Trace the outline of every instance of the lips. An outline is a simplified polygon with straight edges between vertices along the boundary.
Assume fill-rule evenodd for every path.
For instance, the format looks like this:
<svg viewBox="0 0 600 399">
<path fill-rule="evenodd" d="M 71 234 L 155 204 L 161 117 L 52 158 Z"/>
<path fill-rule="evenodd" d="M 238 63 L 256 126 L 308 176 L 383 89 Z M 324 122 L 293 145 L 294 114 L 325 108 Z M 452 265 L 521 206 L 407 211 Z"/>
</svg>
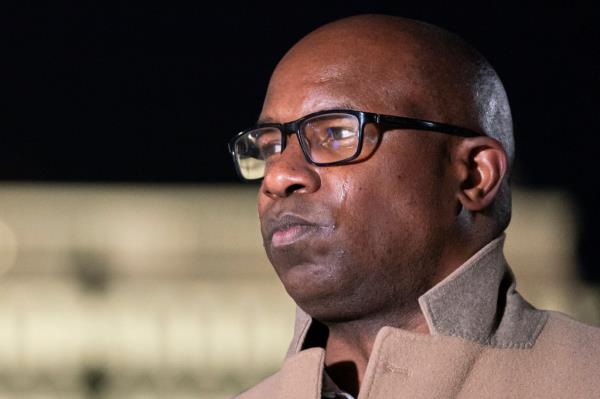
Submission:
<svg viewBox="0 0 600 399">
<path fill-rule="evenodd" d="M 310 235 L 332 230 L 333 226 L 329 224 L 324 224 L 312 222 L 295 215 L 287 214 L 280 217 L 265 221 L 265 227 L 266 237 L 273 247 L 280 247 L 292 244 Z"/>
</svg>

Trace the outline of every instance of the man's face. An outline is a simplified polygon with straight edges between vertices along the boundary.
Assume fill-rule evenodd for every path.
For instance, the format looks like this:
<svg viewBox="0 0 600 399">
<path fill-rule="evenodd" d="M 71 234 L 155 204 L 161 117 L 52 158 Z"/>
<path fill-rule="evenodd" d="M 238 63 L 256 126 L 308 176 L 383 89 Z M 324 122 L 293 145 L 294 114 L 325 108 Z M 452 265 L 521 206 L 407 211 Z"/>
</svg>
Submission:
<svg viewBox="0 0 600 399">
<path fill-rule="evenodd" d="M 267 254 L 286 289 L 298 305 L 314 317 L 323 321 L 341 320 L 388 311 L 402 303 L 416 306 L 416 298 L 429 287 L 441 255 L 443 238 L 456 213 L 456 202 L 451 184 L 447 178 L 448 144 L 444 135 L 404 130 L 383 132 L 379 146 L 360 162 L 340 166 L 316 167 L 305 160 L 295 135 L 290 137 L 283 153 L 268 164 L 258 197 L 258 207 L 264 244 Z M 425 100 L 408 82 L 402 90 L 410 94 L 410 100 L 390 103 L 389 99 L 375 93 L 365 74 L 342 65 L 319 67 L 290 62 L 279 67 L 271 81 L 260 119 L 287 122 L 319 110 L 348 107 L 371 112 L 415 116 L 415 104 Z"/>
</svg>

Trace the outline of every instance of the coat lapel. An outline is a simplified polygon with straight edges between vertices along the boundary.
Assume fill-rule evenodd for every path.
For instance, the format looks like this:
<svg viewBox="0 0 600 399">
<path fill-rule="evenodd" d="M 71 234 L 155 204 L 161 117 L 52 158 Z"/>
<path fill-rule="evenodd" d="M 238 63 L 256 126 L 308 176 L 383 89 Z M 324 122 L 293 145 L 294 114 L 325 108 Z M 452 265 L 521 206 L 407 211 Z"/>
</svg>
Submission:
<svg viewBox="0 0 600 399">
<path fill-rule="evenodd" d="M 454 398 L 459 397 L 459 392 L 485 346 L 455 337 L 435 336 L 413 333 L 389 327 L 384 327 L 377 336 L 358 399 L 385 398 Z"/>
<path fill-rule="evenodd" d="M 325 356 L 325 351 L 321 348 L 311 348 L 300 352 L 287 358 L 281 370 L 281 381 L 280 390 L 278 398 L 295 399 L 321 399 L 322 380 Z"/>
</svg>

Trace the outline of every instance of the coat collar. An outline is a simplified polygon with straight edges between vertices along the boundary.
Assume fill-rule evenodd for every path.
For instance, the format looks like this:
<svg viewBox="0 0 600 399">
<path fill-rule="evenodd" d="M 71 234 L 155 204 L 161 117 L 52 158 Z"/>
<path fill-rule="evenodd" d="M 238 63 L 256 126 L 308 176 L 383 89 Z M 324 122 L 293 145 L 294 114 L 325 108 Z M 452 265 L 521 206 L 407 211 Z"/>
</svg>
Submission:
<svg viewBox="0 0 600 399">
<path fill-rule="evenodd" d="M 505 236 L 503 232 L 499 237 L 487 244 L 447 277 L 429 290 L 419 298 L 419 304 L 428 324 L 431 335 L 456 337 L 486 345 L 502 348 L 529 348 L 533 346 L 547 318 L 545 313 L 537 311 L 522 298 L 515 290 L 516 282 L 503 254 Z M 288 357 L 301 351 L 303 343 L 312 321 L 311 317 L 298 307 L 293 338 L 288 351 Z"/>
</svg>

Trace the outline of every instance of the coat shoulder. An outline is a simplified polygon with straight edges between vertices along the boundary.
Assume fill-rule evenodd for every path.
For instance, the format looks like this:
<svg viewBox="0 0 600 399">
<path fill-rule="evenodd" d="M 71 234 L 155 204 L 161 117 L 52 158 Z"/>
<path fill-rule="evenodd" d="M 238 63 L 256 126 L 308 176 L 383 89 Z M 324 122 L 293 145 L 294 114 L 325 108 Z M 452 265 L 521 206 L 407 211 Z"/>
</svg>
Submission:
<svg viewBox="0 0 600 399">
<path fill-rule="evenodd" d="M 233 399 L 262 399 L 271 397 L 275 397 L 275 392 L 277 391 L 279 384 L 279 371 L 263 380 L 256 385 L 241 393 L 234 397 Z"/>
<path fill-rule="evenodd" d="M 575 370 L 592 370 L 595 372 L 600 372 L 600 328 L 588 325 L 575 320 L 566 315 L 559 312 L 552 311 L 548 311 L 549 316 L 546 325 L 539 338 L 539 343 L 546 353 L 550 354 L 554 358 L 561 358 L 563 367 L 569 367 Z"/>
<path fill-rule="evenodd" d="M 488 347 L 483 349 L 458 397 L 465 398 L 498 397 L 533 398 L 596 398 L 600 388 L 600 329 L 584 324 L 558 312 L 537 310 L 535 311 L 547 313 L 546 321 L 533 346 L 525 348 L 500 348 Z"/>
<path fill-rule="evenodd" d="M 600 350 L 600 328 L 582 323 L 562 313 L 554 311 L 547 311 L 549 316 L 546 327 L 543 332 L 557 344 L 585 348 Z"/>
</svg>

